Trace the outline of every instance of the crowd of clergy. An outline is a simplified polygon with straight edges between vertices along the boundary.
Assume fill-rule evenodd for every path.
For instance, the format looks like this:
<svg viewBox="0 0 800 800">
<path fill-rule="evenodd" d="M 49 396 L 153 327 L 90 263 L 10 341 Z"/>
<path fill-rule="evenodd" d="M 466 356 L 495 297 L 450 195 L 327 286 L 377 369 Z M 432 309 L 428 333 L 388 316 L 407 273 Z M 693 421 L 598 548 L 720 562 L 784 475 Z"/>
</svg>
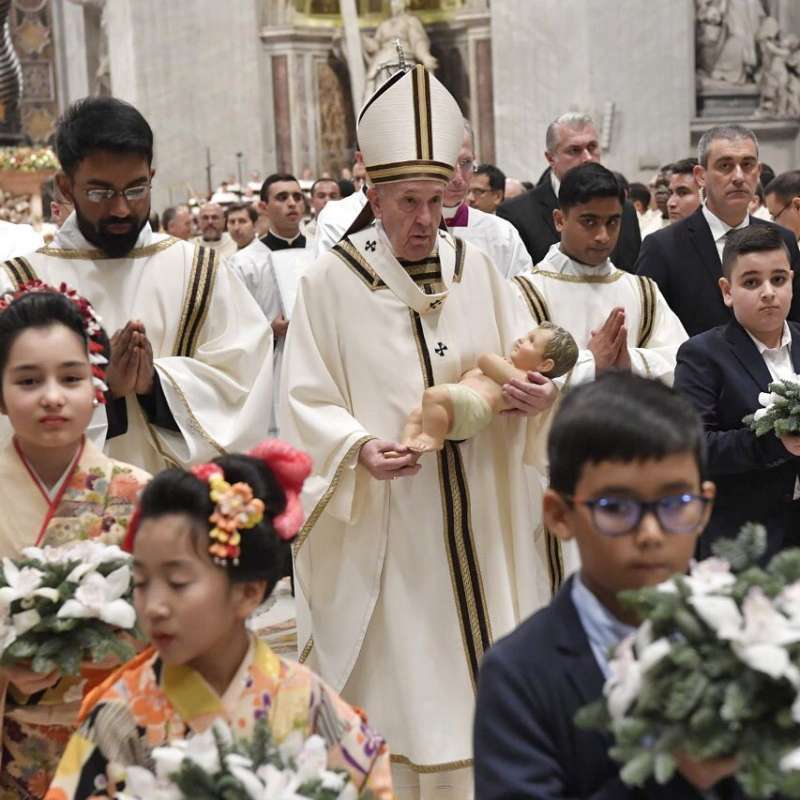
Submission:
<svg viewBox="0 0 800 800">
<path fill-rule="evenodd" d="M 152 213 L 153 135 L 139 111 L 115 98 L 90 98 L 72 105 L 60 120 L 55 142 L 62 169 L 51 186 L 54 228 L 45 244 L 25 225 L 0 227 L 0 289 L 13 294 L 33 281 L 69 286 L 93 305 L 110 341 L 105 402 L 94 405 L 80 451 L 54 463 L 21 445 L 26 436 L 10 412 L 0 464 L 4 519 L 0 524 L 0 557 L 16 557 L 24 546 L 64 540 L 64 518 L 82 519 L 91 500 L 64 502 L 64 482 L 94 470 L 125 473 L 139 488 L 168 468 L 183 470 L 250 450 L 271 436 L 310 456 L 312 467 L 301 496 L 304 519 L 292 544 L 291 573 L 297 624 L 297 663 L 326 689 L 315 710 L 316 730 L 347 755 L 356 706 L 369 720 L 349 768 L 377 798 L 444 800 L 641 796 L 622 784 L 601 734 L 575 731 L 568 711 L 608 674 L 606 649 L 628 622 L 604 591 L 594 552 L 559 524 L 549 483 L 555 431 L 563 438 L 579 410 L 587 431 L 641 418 L 641 439 L 676 425 L 683 444 L 642 460 L 691 450 L 695 419 L 708 463 L 678 481 L 679 496 L 698 500 L 696 556 L 752 519 L 767 526 L 769 555 L 798 542 L 800 439 L 755 436 L 742 422 L 772 381 L 800 374 L 800 169 L 775 176 L 760 160 L 756 134 L 741 125 L 714 126 L 702 135 L 696 155 L 664 166 L 649 187 L 606 169 L 596 127 L 588 115 L 569 111 L 553 121 L 542 144 L 548 167 L 535 185 L 506 177 L 497 166 L 480 163 L 469 124 L 446 88 L 422 66 L 393 75 L 365 104 L 357 119 L 358 151 L 350 179 L 298 180 L 290 174 L 270 174 L 251 202 L 225 188 L 206 203 Z M 0 669 L 3 766 L 0 797 L 45 797 L 52 799 L 114 796 L 113 780 L 97 776 L 97 765 L 133 758 L 132 751 L 95 731 L 102 714 L 82 718 L 77 746 L 45 734 L 55 712 L 36 716 L 44 689 Z M 665 797 L 739 796 L 726 783 L 731 772 L 686 762 Z M 627 535 L 645 555 L 677 538 L 642 508 Z M 562 329 L 575 341 L 574 366 L 559 377 L 548 377 L 549 341 Z M 224 715 L 238 687 L 216 685 L 200 670 Z M 161 704 L 158 670 L 149 694 L 122 704 Z M 72 706 L 57 723 L 72 734 L 80 724 Z M 38 743 L 39 761 L 20 745 L 26 735 Z M 186 717 L 190 730 L 209 725 L 207 716 Z M 636 461 L 636 444 L 611 461 Z M 425 390 L 446 386 L 436 406 Z M 561 642 L 539 641 L 551 627 Z M 712 510 L 710 493 L 701 477 L 717 485 Z M 567 685 L 570 672 L 586 681 Z"/>
</svg>

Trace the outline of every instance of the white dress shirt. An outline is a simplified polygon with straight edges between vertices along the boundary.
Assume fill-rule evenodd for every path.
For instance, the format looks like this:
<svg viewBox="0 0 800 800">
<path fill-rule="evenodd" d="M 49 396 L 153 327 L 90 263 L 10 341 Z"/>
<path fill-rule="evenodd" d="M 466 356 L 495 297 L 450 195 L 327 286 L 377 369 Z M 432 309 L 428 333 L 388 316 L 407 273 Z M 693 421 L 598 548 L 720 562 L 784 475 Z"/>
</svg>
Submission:
<svg viewBox="0 0 800 800">
<path fill-rule="evenodd" d="M 708 209 L 707 205 L 703 204 L 702 208 L 702 212 L 710 228 L 719 256 L 721 263 L 725 242 L 725 238 L 728 232 L 733 229 L 737 230 L 747 227 L 750 223 L 750 217 L 747 213 L 743 219 L 737 226 L 730 226 Z"/>
</svg>

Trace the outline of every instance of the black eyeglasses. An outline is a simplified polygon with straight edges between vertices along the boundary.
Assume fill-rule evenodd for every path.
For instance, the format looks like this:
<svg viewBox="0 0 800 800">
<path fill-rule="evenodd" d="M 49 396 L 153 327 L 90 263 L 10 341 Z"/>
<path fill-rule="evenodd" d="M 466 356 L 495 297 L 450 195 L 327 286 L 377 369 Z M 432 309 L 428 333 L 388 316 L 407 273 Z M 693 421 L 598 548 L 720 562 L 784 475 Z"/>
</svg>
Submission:
<svg viewBox="0 0 800 800">
<path fill-rule="evenodd" d="M 793 199 L 784 205 L 778 213 L 772 216 L 772 222 L 776 222 L 785 211 L 792 203 Z"/>
<path fill-rule="evenodd" d="M 611 537 L 624 536 L 638 529 L 645 514 L 653 513 L 665 533 L 687 534 L 694 533 L 703 522 L 710 499 L 703 496 L 690 493 L 682 493 L 674 495 L 666 496 L 653 501 L 643 501 L 622 497 L 603 497 L 592 500 L 580 501 L 571 496 L 563 495 L 568 502 L 589 508 L 594 526 L 601 534 Z"/>
</svg>

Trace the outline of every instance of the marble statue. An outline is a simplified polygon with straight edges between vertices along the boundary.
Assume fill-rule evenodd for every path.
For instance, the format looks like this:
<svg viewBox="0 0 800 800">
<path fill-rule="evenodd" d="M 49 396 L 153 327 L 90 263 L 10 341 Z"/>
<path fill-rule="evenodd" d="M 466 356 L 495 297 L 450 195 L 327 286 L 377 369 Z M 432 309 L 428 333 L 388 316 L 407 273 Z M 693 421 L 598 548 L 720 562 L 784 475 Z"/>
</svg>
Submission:
<svg viewBox="0 0 800 800">
<path fill-rule="evenodd" d="M 759 62 L 757 42 L 762 23 L 766 15 L 761 0 L 696 0 L 697 37 L 698 41 L 698 64 L 703 75 L 721 83 L 742 86 L 755 83 Z"/>
<path fill-rule="evenodd" d="M 435 70 L 438 62 L 430 53 L 430 40 L 420 20 L 408 12 L 408 0 L 391 0 L 391 16 L 380 23 L 373 36 L 363 35 L 363 48 L 367 69 L 364 100 L 368 99 L 374 92 L 393 72 L 398 60 L 395 39 L 399 41 L 408 63 L 419 63 L 431 70 Z"/>
<path fill-rule="evenodd" d="M 90 88 L 93 95 L 100 96 L 108 96 L 112 95 L 108 31 L 108 10 L 106 6 L 106 0 L 69 0 L 74 4 L 84 7 L 93 9 L 99 13 L 99 24 L 93 25 L 91 29 L 87 29 L 87 37 L 95 38 L 96 63 L 95 74 Z"/>
</svg>

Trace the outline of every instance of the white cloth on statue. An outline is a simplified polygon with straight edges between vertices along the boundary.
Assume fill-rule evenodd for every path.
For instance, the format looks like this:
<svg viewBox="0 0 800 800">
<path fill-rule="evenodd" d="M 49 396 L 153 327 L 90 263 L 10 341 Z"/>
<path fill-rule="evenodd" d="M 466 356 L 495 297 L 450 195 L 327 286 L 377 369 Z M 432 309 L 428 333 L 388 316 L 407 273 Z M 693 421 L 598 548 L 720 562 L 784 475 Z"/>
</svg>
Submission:
<svg viewBox="0 0 800 800">
<path fill-rule="evenodd" d="M 35 251 L 44 245 L 44 241 L 41 235 L 36 232 L 29 224 L 18 224 L 6 221 L 0 220 L 0 261 L 4 261 L 14 257 L 23 256 Z"/>
<path fill-rule="evenodd" d="M 317 257 L 329 251 L 344 235 L 366 205 L 368 201 L 365 191 L 359 190 L 340 200 L 332 200 L 328 202 L 320 213 L 317 221 L 315 243 L 315 252 Z"/>
<path fill-rule="evenodd" d="M 750 225 L 750 214 L 745 214 L 744 218 L 737 226 L 731 226 L 722 220 L 709 210 L 705 203 L 702 207 L 702 212 L 709 226 L 721 263 L 727 233 L 733 229 L 739 230 Z"/>
<path fill-rule="evenodd" d="M 448 227 L 452 235 L 461 238 L 482 250 L 505 278 L 510 279 L 519 274 L 530 271 L 533 266 L 532 260 L 516 228 L 508 221 L 495 215 L 486 213 L 476 208 L 468 207 L 467 226 Z"/>
<path fill-rule="evenodd" d="M 350 701 L 369 709 L 371 723 L 387 738 L 394 757 L 430 772 L 469 766 L 476 670 L 484 649 L 551 597 L 550 555 L 556 571 L 561 553 L 544 531 L 540 517 L 543 474 L 522 464 L 544 464 L 545 431 L 553 411 L 532 418 L 496 417 L 486 429 L 461 444 L 448 442 L 441 454 L 422 456 L 420 474 L 392 481 L 376 481 L 358 461 L 359 448 L 372 437 L 398 441 L 410 411 L 419 406 L 426 385 L 457 381 L 482 352 L 508 353 L 513 340 L 530 329 L 530 321 L 508 284 L 482 252 L 440 231 L 441 281 L 428 282 L 424 292 L 395 257 L 379 223 L 372 224 L 320 258 L 301 278 L 298 299 L 286 342 L 280 410 L 281 433 L 288 441 L 310 452 L 316 471 L 303 496 L 308 518 L 294 551 L 301 658 Z M 429 273 L 434 265 L 424 261 L 415 267 L 418 274 Z"/>
<path fill-rule="evenodd" d="M 544 304 L 547 318 L 570 332 L 581 350 L 579 360 L 571 374 L 571 384 L 578 384 L 594 380 L 596 371 L 593 354 L 587 349 L 593 331 L 601 327 L 614 307 L 622 307 L 625 311 L 629 353 L 632 372 L 643 376 L 660 379 L 670 385 L 673 381 L 677 350 L 688 337 L 681 322 L 668 305 L 654 282 L 618 269 L 608 260 L 595 268 L 574 260 L 561 251 L 560 243 L 552 245 L 544 259 L 530 274 L 517 277 L 516 284 L 523 300 L 536 319 L 531 303 L 536 304 L 537 297 L 525 291 L 525 284 L 535 289 Z"/>
<path fill-rule="evenodd" d="M 52 245 L 26 257 L 36 276 L 50 285 L 65 282 L 92 302 L 109 336 L 133 319 L 142 320 L 153 349 L 154 363 L 165 397 L 180 433 L 150 424 L 136 397 L 126 398 L 128 431 L 107 441 L 105 451 L 110 457 L 136 465 L 154 474 L 172 462 L 185 466 L 211 459 L 220 453 L 245 451 L 267 436 L 271 412 L 272 362 L 272 331 L 241 281 L 223 264 L 218 264 L 213 277 L 196 296 L 196 302 L 189 302 L 193 264 L 200 251 L 194 245 L 153 232 L 146 223 L 132 251 L 124 258 L 108 258 L 82 237 L 74 212 L 61 227 Z M 184 329 L 191 340 L 191 356 L 179 354 L 179 330 Z M 4 289 L 12 285 L 5 269 L 0 277 Z"/>
</svg>

